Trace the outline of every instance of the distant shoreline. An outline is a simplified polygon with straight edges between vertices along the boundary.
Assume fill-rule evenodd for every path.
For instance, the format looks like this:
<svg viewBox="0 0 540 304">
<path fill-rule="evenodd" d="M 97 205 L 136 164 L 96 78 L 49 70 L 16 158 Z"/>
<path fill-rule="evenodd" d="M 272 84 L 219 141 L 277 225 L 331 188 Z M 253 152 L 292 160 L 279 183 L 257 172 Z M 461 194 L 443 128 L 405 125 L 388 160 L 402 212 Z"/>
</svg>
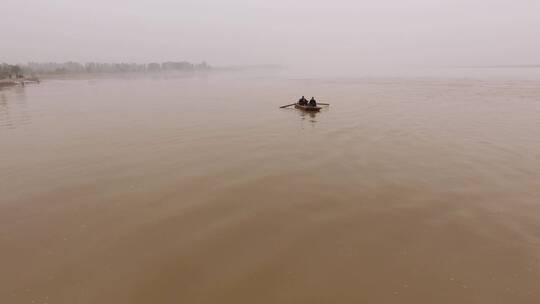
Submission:
<svg viewBox="0 0 540 304">
<path fill-rule="evenodd" d="M 61 72 L 48 72 L 44 73 L 34 72 L 30 77 L 16 78 L 6 78 L 0 79 L 0 88 L 10 87 L 32 83 L 38 83 L 42 80 L 78 80 L 98 78 L 123 77 L 141 77 L 148 76 L 152 77 L 165 76 L 169 76 L 198 75 L 202 75 L 210 73 L 237 72 L 245 71 L 264 70 L 279 70 L 286 69 L 282 66 L 273 64 L 265 64 L 263 65 L 249 65 L 243 66 L 239 65 L 235 66 L 222 66 L 210 67 L 203 69 L 179 70 L 153 70 L 131 71 L 99 72 L 86 71 L 70 72 L 65 71 Z"/>
<path fill-rule="evenodd" d="M 28 78 L 22 78 L 12 79 L 6 78 L 8 79 L 0 79 L 0 88 L 2 88 L 20 85 L 24 86 L 25 84 L 30 83 L 40 83 L 40 82 L 39 78 L 35 77 L 32 77 Z"/>
<path fill-rule="evenodd" d="M 0 79 L 0 87 L 4 87 L 8 86 L 17 85 L 18 83 L 12 79 Z"/>
<path fill-rule="evenodd" d="M 504 68 L 522 68 L 533 69 L 540 68 L 540 64 L 531 64 L 527 65 L 498 65 L 478 66 L 457 66 L 453 68 L 468 69 L 485 69 Z"/>
</svg>

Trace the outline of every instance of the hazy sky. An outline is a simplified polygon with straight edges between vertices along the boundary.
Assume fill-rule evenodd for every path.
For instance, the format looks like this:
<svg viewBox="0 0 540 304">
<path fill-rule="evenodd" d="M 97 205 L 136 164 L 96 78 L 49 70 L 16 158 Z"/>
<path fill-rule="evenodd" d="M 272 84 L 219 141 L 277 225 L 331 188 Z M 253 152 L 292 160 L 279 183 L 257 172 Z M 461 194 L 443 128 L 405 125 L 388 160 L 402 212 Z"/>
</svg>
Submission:
<svg viewBox="0 0 540 304">
<path fill-rule="evenodd" d="M 0 62 L 55 61 L 112 61 L 139 62 L 171 60 L 207 61 L 213 65 L 270 63 L 305 66 L 371 66 L 395 64 L 416 65 L 467 65 L 540 63 L 540 0 L 295 0 L 32 0 L 1 0 L 0 35 Z"/>
</svg>

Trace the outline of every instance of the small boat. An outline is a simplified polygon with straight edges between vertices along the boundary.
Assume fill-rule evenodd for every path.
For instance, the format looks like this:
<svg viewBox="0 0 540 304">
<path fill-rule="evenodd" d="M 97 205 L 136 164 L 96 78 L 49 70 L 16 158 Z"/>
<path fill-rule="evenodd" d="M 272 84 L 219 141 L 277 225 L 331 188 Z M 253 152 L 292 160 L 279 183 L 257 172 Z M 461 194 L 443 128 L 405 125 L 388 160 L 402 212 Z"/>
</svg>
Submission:
<svg viewBox="0 0 540 304">
<path fill-rule="evenodd" d="M 293 106 L 295 106 L 295 108 L 306 111 L 315 112 L 316 112 L 320 111 L 321 107 L 317 106 L 301 105 L 297 103 Z"/>
</svg>

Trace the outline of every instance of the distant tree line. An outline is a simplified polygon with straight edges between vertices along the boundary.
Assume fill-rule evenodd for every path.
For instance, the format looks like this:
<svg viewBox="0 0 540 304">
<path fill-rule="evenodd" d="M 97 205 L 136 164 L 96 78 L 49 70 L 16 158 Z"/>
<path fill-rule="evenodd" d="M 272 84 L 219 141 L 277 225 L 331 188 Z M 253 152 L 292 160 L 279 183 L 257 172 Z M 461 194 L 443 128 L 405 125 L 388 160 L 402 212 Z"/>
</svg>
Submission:
<svg viewBox="0 0 540 304">
<path fill-rule="evenodd" d="M 22 77 L 23 73 L 23 71 L 21 67 L 17 65 L 10 65 L 5 63 L 1 63 L 3 64 L 0 64 L 0 79 L 9 78 L 18 78 Z"/>
<path fill-rule="evenodd" d="M 68 62 L 60 63 L 50 62 L 46 63 L 30 62 L 24 65 L 11 65 L 4 63 L 0 65 L 0 78 L 21 77 L 24 75 L 66 74 L 87 73 L 112 73 L 135 72 L 179 71 L 184 71 L 207 70 L 211 68 L 206 62 L 195 64 L 186 61 L 174 62 L 170 61 L 168 62 L 158 63 L 154 62 L 145 64 L 131 63 L 107 63 L 91 62 L 83 64 L 76 62 Z"/>
</svg>

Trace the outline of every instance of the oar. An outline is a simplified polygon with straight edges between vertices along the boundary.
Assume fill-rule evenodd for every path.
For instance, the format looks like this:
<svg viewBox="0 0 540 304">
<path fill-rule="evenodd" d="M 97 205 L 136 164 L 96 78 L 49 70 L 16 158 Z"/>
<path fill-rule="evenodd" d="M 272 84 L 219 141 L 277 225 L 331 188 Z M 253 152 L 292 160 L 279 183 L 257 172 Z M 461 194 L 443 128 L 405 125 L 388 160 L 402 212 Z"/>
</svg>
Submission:
<svg viewBox="0 0 540 304">
<path fill-rule="evenodd" d="M 317 102 L 317 105 L 331 105 L 327 103 L 323 103 Z"/>
<path fill-rule="evenodd" d="M 296 104 L 294 103 L 292 104 L 286 105 L 279 107 L 281 108 L 285 108 Z"/>
</svg>

